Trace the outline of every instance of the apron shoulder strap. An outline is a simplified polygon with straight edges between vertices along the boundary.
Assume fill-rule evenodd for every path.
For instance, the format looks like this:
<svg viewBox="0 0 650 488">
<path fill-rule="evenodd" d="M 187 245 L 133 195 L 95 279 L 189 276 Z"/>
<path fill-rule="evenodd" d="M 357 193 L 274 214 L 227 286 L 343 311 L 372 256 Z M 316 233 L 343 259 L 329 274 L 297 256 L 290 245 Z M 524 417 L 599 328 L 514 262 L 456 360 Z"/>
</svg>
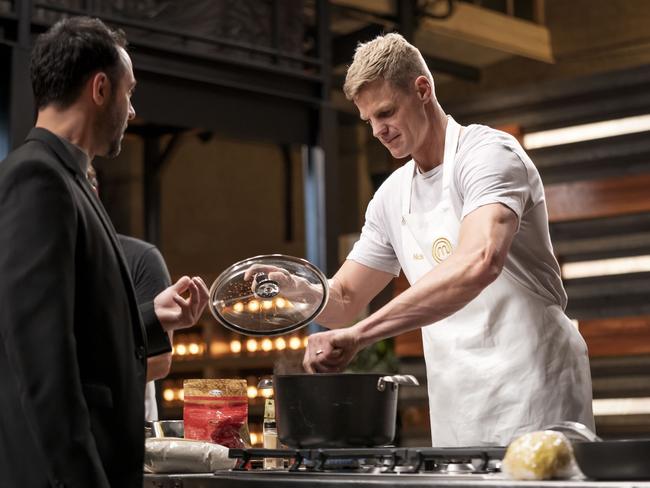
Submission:
<svg viewBox="0 0 650 488">
<path fill-rule="evenodd" d="M 444 201 L 449 201 L 449 189 L 455 166 L 455 159 L 461 127 L 451 116 L 447 116 L 448 118 L 445 138 L 445 142 L 443 164 L 443 180 L 442 197 Z M 401 190 L 401 211 L 402 217 L 410 214 L 411 192 L 411 186 L 415 168 L 415 161 L 412 159 L 404 165 L 403 170 Z"/>
<path fill-rule="evenodd" d="M 456 154 L 458 146 L 461 126 L 449 115 L 447 117 L 447 127 L 445 141 L 443 165 L 443 189 L 443 199 L 448 201 L 452 177 L 454 173 Z"/>
<path fill-rule="evenodd" d="M 413 176 L 415 169 L 415 163 L 413 159 L 410 159 L 403 167 L 403 173 L 401 183 L 401 212 L 402 218 L 410 213 L 411 191 L 411 184 Z"/>
</svg>

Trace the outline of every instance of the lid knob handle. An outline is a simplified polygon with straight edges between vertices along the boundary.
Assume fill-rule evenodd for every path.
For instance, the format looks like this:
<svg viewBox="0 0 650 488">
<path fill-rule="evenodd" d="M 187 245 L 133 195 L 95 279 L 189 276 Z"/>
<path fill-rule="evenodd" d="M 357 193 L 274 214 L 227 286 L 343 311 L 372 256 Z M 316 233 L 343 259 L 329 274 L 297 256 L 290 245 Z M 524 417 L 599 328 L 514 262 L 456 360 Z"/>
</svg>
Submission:
<svg viewBox="0 0 650 488">
<path fill-rule="evenodd" d="M 278 282 L 273 280 L 269 279 L 267 274 L 263 272 L 255 274 L 252 288 L 254 293 L 258 298 L 262 298 L 266 299 L 275 297 L 279 293 L 280 289 Z"/>
</svg>

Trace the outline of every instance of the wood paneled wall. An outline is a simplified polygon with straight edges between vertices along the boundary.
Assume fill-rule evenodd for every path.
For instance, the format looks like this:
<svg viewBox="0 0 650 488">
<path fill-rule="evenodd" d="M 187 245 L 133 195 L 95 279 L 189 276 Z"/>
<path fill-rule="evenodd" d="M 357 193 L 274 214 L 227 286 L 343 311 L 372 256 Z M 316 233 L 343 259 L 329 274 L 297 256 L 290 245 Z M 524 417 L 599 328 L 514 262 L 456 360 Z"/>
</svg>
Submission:
<svg viewBox="0 0 650 488">
<path fill-rule="evenodd" d="M 627 214 L 650 211 L 650 174 L 642 174 L 606 179 L 553 184 L 545 187 L 546 196 L 550 223 L 557 222 L 617 216 Z"/>
</svg>

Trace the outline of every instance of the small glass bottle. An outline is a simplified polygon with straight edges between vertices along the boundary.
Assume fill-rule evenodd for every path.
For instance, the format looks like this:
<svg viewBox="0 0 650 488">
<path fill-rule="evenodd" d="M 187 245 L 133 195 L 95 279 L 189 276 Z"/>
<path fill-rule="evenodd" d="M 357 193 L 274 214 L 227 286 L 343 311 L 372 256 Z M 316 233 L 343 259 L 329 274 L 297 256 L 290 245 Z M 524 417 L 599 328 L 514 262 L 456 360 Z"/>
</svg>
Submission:
<svg viewBox="0 0 650 488">
<path fill-rule="evenodd" d="M 263 447 L 266 449 L 279 449 L 277 430 L 275 416 L 275 407 L 273 399 L 267 398 L 265 401 L 263 428 Z M 263 458 L 263 468 L 268 470 L 275 469 L 284 469 L 284 458 Z"/>
</svg>

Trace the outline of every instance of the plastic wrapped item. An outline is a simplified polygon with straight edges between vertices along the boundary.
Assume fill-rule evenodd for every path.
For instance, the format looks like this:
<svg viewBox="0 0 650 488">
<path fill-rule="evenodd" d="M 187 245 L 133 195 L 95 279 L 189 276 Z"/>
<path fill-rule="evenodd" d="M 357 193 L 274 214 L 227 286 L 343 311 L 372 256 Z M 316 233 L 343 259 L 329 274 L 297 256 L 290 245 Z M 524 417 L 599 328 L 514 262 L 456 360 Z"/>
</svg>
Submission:
<svg viewBox="0 0 650 488">
<path fill-rule="evenodd" d="M 527 433 L 514 440 L 508 447 L 502 463 L 502 471 L 510 478 L 518 480 L 535 480 L 581 478 L 582 474 L 577 465 L 571 444 L 564 434 L 555 431 L 547 430 Z"/>
<path fill-rule="evenodd" d="M 205 473 L 220 470 L 233 469 L 237 460 L 228 458 L 229 449 L 223 446 L 207 442 L 175 438 L 148 438 L 145 443 L 145 456 L 144 464 L 146 472 L 157 473 Z"/>
<path fill-rule="evenodd" d="M 184 438 L 189 439 L 208 441 L 230 448 L 243 448 L 250 447 L 250 436 L 247 423 L 248 417 L 248 398 L 246 392 L 247 384 L 245 380 L 231 379 L 197 379 L 184 381 Z"/>
</svg>

